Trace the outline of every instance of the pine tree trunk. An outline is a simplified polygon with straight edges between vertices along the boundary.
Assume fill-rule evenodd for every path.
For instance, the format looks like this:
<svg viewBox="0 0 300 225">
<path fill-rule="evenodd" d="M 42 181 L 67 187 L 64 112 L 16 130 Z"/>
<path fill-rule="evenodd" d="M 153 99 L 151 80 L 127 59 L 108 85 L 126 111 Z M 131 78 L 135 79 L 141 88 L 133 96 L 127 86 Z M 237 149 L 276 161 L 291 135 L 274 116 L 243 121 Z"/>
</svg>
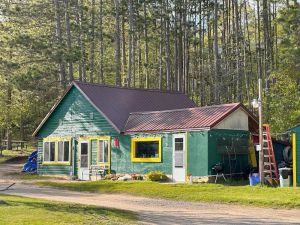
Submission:
<svg viewBox="0 0 300 225">
<path fill-rule="evenodd" d="M 60 7 L 59 0 L 54 0 L 54 6 L 56 26 L 56 41 L 57 39 L 58 48 L 63 48 L 62 27 L 61 29 L 61 11 Z M 65 78 L 66 80 L 65 62 L 64 56 L 63 54 L 58 57 L 60 57 L 59 64 L 59 80 L 61 85 L 65 86 L 66 85 Z"/>
<path fill-rule="evenodd" d="M 116 50 L 115 54 L 116 60 L 116 84 L 117 86 L 121 86 L 120 66 L 121 62 L 120 55 L 120 22 L 119 7 L 120 3 L 119 0 L 114 0 L 115 11 L 116 29 L 116 34 L 115 32 L 116 38 Z"/>
<path fill-rule="evenodd" d="M 71 55 L 72 47 L 72 41 L 70 25 L 69 8 L 69 4 L 68 0 L 64 0 L 65 10 L 65 14 L 66 28 L 67 40 L 68 54 Z M 73 73 L 73 65 L 72 60 L 74 59 L 69 59 L 68 65 L 69 75 L 69 80 L 72 81 L 73 81 L 74 78 Z"/>
</svg>

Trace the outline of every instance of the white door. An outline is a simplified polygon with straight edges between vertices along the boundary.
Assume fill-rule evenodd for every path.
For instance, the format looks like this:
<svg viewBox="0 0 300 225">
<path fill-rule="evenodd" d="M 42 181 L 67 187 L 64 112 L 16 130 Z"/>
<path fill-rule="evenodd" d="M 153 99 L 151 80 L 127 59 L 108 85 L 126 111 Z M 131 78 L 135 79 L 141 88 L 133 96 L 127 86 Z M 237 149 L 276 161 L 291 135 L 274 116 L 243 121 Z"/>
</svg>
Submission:
<svg viewBox="0 0 300 225">
<path fill-rule="evenodd" d="M 185 182 L 186 180 L 186 142 L 185 144 L 186 139 L 186 135 L 184 134 L 174 134 L 173 137 L 173 181 L 176 182 Z"/>
<path fill-rule="evenodd" d="M 78 177 L 80 180 L 89 180 L 89 150 L 88 141 L 80 141 L 80 150 L 79 148 L 80 154 L 80 160 L 79 164 Z"/>
</svg>

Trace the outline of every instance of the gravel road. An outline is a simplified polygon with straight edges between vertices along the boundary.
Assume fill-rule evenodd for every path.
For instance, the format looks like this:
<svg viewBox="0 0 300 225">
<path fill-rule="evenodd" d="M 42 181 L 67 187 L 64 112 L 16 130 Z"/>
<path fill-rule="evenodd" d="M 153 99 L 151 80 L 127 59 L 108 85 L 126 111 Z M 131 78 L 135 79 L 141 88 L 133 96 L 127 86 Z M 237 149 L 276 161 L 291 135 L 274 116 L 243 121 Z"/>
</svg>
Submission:
<svg viewBox="0 0 300 225">
<path fill-rule="evenodd" d="M 67 202 L 93 205 L 102 206 L 133 211 L 139 215 L 142 224 L 160 224 L 164 225 L 183 224 L 300 224 L 300 209 L 274 209 L 222 204 L 200 203 L 192 203 L 141 197 L 133 196 L 122 194 L 88 193 L 77 192 L 65 190 L 60 190 L 52 188 L 43 188 L 21 183 L 14 179 L 18 183 L 10 190 L 3 192 L 5 194 L 15 195 Z M 18 166 L 9 165 L 9 168 L 2 168 L 4 164 L 0 164 L 0 189 L 12 182 L 14 172 L 10 171 L 12 169 L 17 170 Z M 9 170 L 12 175 L 8 180 L 5 177 Z"/>
</svg>

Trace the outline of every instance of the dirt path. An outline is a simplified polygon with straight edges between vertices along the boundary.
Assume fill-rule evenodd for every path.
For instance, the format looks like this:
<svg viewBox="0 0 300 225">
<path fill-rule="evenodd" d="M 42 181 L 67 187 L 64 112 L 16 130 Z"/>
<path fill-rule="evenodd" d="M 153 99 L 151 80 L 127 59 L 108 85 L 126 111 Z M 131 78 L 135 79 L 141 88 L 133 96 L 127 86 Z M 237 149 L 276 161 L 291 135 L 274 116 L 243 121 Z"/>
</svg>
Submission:
<svg viewBox="0 0 300 225">
<path fill-rule="evenodd" d="M 196 203 L 192 203 L 155 199 L 118 194 L 90 193 L 83 193 L 64 190 L 60 190 L 51 188 L 43 188 L 17 183 L 12 190 L 3 192 L 7 194 L 39 198 L 67 202 L 86 204 L 109 207 L 133 211 L 138 213 L 143 224 L 161 224 L 165 225 L 174 224 L 300 224 L 300 210 L 284 210 L 270 209 L 240 206 L 220 204 Z M 4 186 L 3 182 L 0 186 Z"/>
<path fill-rule="evenodd" d="M 15 181 L 16 185 L 11 190 L 0 193 L 60 201 L 93 205 L 109 207 L 137 212 L 143 224 L 160 224 L 164 225 L 183 224 L 300 224 L 300 210 L 296 209 L 290 210 L 282 210 L 240 206 L 233 205 L 202 203 L 194 203 L 182 202 L 158 199 L 153 199 L 122 194 L 88 193 L 77 192 L 65 190 L 60 190 L 52 188 L 45 188 L 37 187 L 32 185 L 24 184 L 16 176 L 22 167 L 22 164 L 0 164 L 0 189 Z"/>
</svg>

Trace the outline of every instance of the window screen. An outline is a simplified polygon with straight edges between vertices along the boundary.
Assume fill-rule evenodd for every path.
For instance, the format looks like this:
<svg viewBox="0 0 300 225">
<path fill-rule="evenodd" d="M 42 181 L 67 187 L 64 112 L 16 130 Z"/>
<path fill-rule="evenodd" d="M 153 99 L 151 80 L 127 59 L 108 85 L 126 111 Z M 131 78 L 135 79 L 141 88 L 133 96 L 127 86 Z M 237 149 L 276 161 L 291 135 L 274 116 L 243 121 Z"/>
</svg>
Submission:
<svg viewBox="0 0 300 225">
<path fill-rule="evenodd" d="M 44 161 L 48 162 L 55 161 L 55 142 L 44 142 Z"/>
<path fill-rule="evenodd" d="M 69 150 L 70 152 L 69 145 L 69 141 L 59 141 L 58 144 L 58 161 L 68 162 L 69 160 Z"/>
<path fill-rule="evenodd" d="M 184 145 L 183 138 L 175 138 L 175 156 L 174 161 L 175 167 L 180 167 L 181 169 L 184 165 Z"/>
<path fill-rule="evenodd" d="M 99 140 L 98 156 L 98 163 L 108 163 L 108 141 L 106 140 Z"/>
<path fill-rule="evenodd" d="M 134 143 L 136 144 L 135 158 L 158 158 L 159 156 L 159 141 L 144 141 L 146 142 L 140 141 L 142 142 L 138 142 Z"/>
</svg>

